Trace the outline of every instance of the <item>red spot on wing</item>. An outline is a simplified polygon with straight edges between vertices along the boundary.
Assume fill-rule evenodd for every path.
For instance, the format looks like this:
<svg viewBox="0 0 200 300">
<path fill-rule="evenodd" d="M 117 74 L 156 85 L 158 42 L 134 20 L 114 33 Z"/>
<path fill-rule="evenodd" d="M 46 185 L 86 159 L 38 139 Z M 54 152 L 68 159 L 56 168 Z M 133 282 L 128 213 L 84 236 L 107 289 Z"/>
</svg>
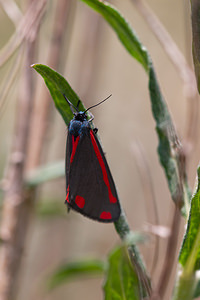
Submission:
<svg viewBox="0 0 200 300">
<path fill-rule="evenodd" d="M 103 179 L 108 189 L 109 197 L 110 202 L 112 203 L 116 203 L 117 201 L 117 199 L 113 196 L 110 186 L 108 178 L 106 169 L 102 156 L 100 152 L 97 144 L 92 131 L 90 131 L 90 134 L 92 143 L 96 156 L 97 157 L 102 170 L 103 175 Z"/>
<path fill-rule="evenodd" d="M 71 164 L 74 158 L 74 157 L 76 150 L 80 137 L 79 135 L 76 139 L 75 139 L 73 135 L 72 136 L 72 151 L 70 159 L 70 164 Z"/>
<path fill-rule="evenodd" d="M 100 219 L 104 219 L 109 220 L 107 219 L 112 219 L 111 213 L 109 212 L 103 211 L 100 216 Z"/>
<path fill-rule="evenodd" d="M 77 195 L 75 199 L 75 202 L 78 207 L 82 209 L 84 207 L 85 203 L 85 199 L 82 197 L 78 195 Z"/>
</svg>

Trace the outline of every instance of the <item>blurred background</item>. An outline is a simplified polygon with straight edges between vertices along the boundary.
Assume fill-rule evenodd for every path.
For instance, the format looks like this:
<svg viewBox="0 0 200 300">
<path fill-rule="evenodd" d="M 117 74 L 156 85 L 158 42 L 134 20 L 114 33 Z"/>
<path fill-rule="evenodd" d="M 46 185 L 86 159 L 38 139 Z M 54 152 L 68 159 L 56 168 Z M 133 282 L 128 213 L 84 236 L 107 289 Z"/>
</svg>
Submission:
<svg viewBox="0 0 200 300">
<path fill-rule="evenodd" d="M 112 30 L 100 16 L 80 1 L 59 1 L 47 1 L 34 44 L 35 54 L 30 64 L 39 63 L 49 65 L 65 77 L 87 107 L 97 103 L 112 93 L 112 97 L 107 102 L 92 110 L 95 125 L 99 130 L 100 138 L 116 184 L 120 199 L 132 230 L 144 231 L 148 224 L 157 224 L 170 227 L 173 205 L 163 170 L 160 166 L 157 151 L 158 144 L 148 91 L 148 79 L 143 69 L 125 50 Z M 93 278 L 80 278 L 61 286 L 50 292 L 46 291 L 46 280 L 58 266 L 65 262 L 87 257 L 105 259 L 110 250 L 120 242 L 113 225 L 101 224 L 90 220 L 72 211 L 68 214 L 64 204 L 65 196 L 65 177 L 40 185 L 36 192 L 36 199 L 27 236 L 18 286 L 17 299 L 41 300 L 66 299 L 76 300 L 84 296 L 86 300 L 103 298 L 103 292 L 101 288 L 103 281 L 101 277 Z M 187 98 L 180 75 L 132 1 L 108 1 L 116 6 L 130 23 L 151 55 L 162 91 L 166 100 L 187 155 L 188 177 L 192 190 L 194 186 L 200 146 L 196 138 L 198 123 L 192 124 L 199 108 L 196 98 Z M 0 157 L 0 179 L 6 178 L 10 156 L 13 146 L 16 121 L 22 112 L 18 108 L 18 101 L 23 88 L 23 60 L 26 44 L 17 39 L 18 46 L 8 46 L 7 55 L 10 48 L 15 49 L 3 64 L 5 52 L 0 51 L 0 83 L 0 134 L 1 138 Z M 49 95 L 42 78 L 31 68 L 33 78 L 36 82 L 34 89 L 33 106 L 36 117 L 29 142 L 29 148 L 34 148 L 35 142 L 34 137 L 40 134 L 39 122 L 41 112 L 47 113 L 44 126 L 45 133 L 43 138 L 39 165 L 63 160 L 65 156 L 67 129 L 60 115 L 54 107 L 53 101 L 49 97 L 47 106 L 43 108 L 43 99 Z M 165 27 L 192 68 L 190 12 L 189 2 L 181 0 L 148 0 L 147 3 Z M 22 17 L 30 1 L 8 1 L 7 6 L 0 1 L 0 46 L 2 50 L 10 42 Z M 141 247 L 148 270 L 151 272 L 155 250 L 155 238 L 150 234 L 150 241 Z M 167 238 L 160 238 L 160 246 L 153 277 L 155 285 L 160 274 Z M 57 43 L 56 39 L 52 41 L 52 36 L 56 26 L 65 26 L 62 35 L 62 43 L 59 47 L 57 54 L 51 55 L 52 47 Z M 158 215 L 158 222 L 155 216 L 155 210 L 148 198 L 153 199 Z M 31 169 L 31 154 L 28 158 L 27 169 Z M 178 238 L 181 240 L 184 229 L 184 221 Z M 62 4 L 65 9 L 65 16 L 62 15 Z M 168 289 L 169 296 L 173 286 Z M 0 195 L 3 202 L 3 191 Z M 52 60 L 56 57 L 57 61 Z"/>
</svg>

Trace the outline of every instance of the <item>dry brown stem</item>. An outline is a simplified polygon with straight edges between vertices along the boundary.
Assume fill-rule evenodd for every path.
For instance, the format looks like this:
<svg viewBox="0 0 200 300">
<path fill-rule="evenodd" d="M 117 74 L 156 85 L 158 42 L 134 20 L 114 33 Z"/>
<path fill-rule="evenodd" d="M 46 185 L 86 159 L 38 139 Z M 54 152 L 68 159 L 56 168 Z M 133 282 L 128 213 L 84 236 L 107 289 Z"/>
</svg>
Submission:
<svg viewBox="0 0 200 300">
<path fill-rule="evenodd" d="M 153 184 L 151 176 L 151 173 L 149 168 L 148 163 L 146 160 L 146 156 L 143 148 L 139 143 L 135 143 L 132 148 L 136 159 L 136 164 L 138 169 L 142 184 L 143 188 L 145 205 L 147 214 L 148 222 L 152 224 L 157 225 L 159 224 L 159 220 L 156 202 Z M 155 237 L 155 244 L 153 258 L 151 259 L 152 263 L 151 268 L 151 276 L 153 276 L 156 266 L 158 260 L 159 246 L 159 238 L 156 234 Z"/>
<path fill-rule="evenodd" d="M 0 120 L 3 115 L 5 110 L 6 104 L 8 103 L 7 98 L 7 97 L 13 86 L 13 84 L 14 84 L 18 74 L 20 73 L 21 65 L 22 67 L 23 56 L 23 52 L 24 48 L 22 46 L 16 58 L 16 59 L 12 65 L 11 64 L 9 72 L 5 75 L 3 82 L 1 83 L 0 96 Z"/>
<path fill-rule="evenodd" d="M 20 10 L 15 1 L 11 0 L 9 0 L 3 1 L 5 0 L 0 0 L 0 5 L 1 5 L 8 16 L 12 21 L 15 25 L 16 27 L 20 21 L 21 17 L 22 19 L 22 14 Z"/>
<path fill-rule="evenodd" d="M 31 127 L 31 132 L 29 142 L 29 148 L 27 164 L 26 168 L 29 170 L 35 168 L 39 164 L 41 156 L 42 147 L 46 132 L 47 126 L 47 122 L 49 115 L 49 109 L 51 102 L 51 98 L 49 92 L 45 86 L 41 90 L 39 102 L 36 98 L 36 100 Z M 64 37 L 66 30 L 66 25 L 67 23 L 71 0 L 59 0 L 56 11 L 50 47 L 49 55 L 47 59 L 47 65 L 52 68 L 58 70 L 59 66 L 61 63 L 60 59 L 61 57 L 61 51 L 63 44 Z"/>
<path fill-rule="evenodd" d="M 1 238 L 3 241 L 0 254 L 0 300 L 12 299 L 14 295 L 14 290 L 16 282 L 16 277 L 19 268 L 24 241 L 25 234 L 27 229 L 27 218 L 29 219 L 31 201 L 27 201 L 23 184 L 24 169 L 27 146 L 27 140 L 29 129 L 29 122 L 32 105 L 32 76 L 28 67 L 31 58 L 33 54 L 33 45 L 32 43 L 27 46 L 23 79 L 23 86 L 21 89 L 21 93 L 19 96 L 18 113 L 14 140 L 13 145 L 13 151 L 11 155 L 10 166 L 8 174 L 8 183 L 9 183 L 5 192 L 4 202 L 2 214 L 1 233 Z"/>
<path fill-rule="evenodd" d="M 186 112 L 187 110 L 186 131 L 186 140 L 188 148 L 186 148 L 186 152 L 191 151 L 192 146 L 197 145 L 198 138 L 199 132 L 198 134 L 199 122 L 198 124 L 199 118 L 199 96 L 198 93 L 194 99 L 189 99 L 188 98 Z M 194 24 L 194 20 L 196 19 L 196 23 L 197 25 L 199 21 L 197 5 L 199 6 L 199 1 L 190 1 L 190 3 L 185 1 L 184 5 L 185 11 L 185 15 L 189 15 L 189 21 L 185 22 L 186 42 L 186 47 L 188 59 L 190 62 L 191 52 L 191 44 L 190 39 L 191 41 L 190 22 L 192 21 L 193 50 L 193 57 L 195 54 L 194 47 L 194 43 L 196 46 L 199 42 L 199 35 L 197 30 L 197 35 L 193 33 L 198 29 L 198 25 L 195 30 Z M 199 66 L 197 65 L 193 58 L 194 65 L 194 69 Z M 196 38 L 196 42 L 194 42 L 195 37 L 196 35 Z M 194 18 L 193 11 L 195 15 L 195 17 Z M 191 12 L 190 9 L 190 4 L 191 6 Z M 191 20 L 190 17 L 190 13 L 191 15 Z M 194 4 L 195 2 L 195 6 L 193 6 Z M 199 151 L 198 148 L 197 151 Z"/>
<path fill-rule="evenodd" d="M 47 0 L 43 0 L 39 1 L 35 0 L 33 1 L 32 1 L 27 11 L 21 20 L 18 26 L 17 27 L 15 32 L 6 45 L 1 49 L 0 54 L 0 67 L 9 59 L 24 40 L 34 41 L 35 40 L 38 29 L 37 27 L 43 15 Z"/>
<path fill-rule="evenodd" d="M 29 7 L 28 11 L 30 12 L 30 8 L 33 9 L 33 16 L 29 15 L 31 20 L 38 19 L 33 28 L 31 24 L 24 35 L 28 38 L 25 58 L 24 74 L 22 80 L 23 85 L 20 90 L 21 92 L 19 99 L 15 136 L 13 144 L 13 151 L 11 158 L 7 182 L 9 183 L 5 192 L 5 198 L 2 215 L 1 237 L 4 242 L 1 249 L 0 284 L 0 300 L 9 300 L 14 298 L 17 279 L 25 241 L 26 234 L 29 226 L 31 214 L 35 196 L 34 190 L 26 190 L 24 187 L 24 173 L 28 166 L 25 158 L 32 157 L 31 163 L 29 167 L 34 167 L 38 165 L 42 147 L 42 143 L 45 133 L 45 127 L 48 115 L 47 111 L 49 100 L 49 96 L 39 102 L 42 103 L 40 113 L 34 111 L 34 118 L 31 118 L 32 113 L 33 97 L 32 77 L 34 73 L 30 66 L 34 60 L 34 44 L 32 41 L 36 38 L 41 18 L 40 12 L 33 8 L 33 1 Z M 51 67 L 58 68 L 61 46 L 65 30 L 66 15 L 68 11 L 67 7 L 70 1 L 63 0 L 58 2 L 57 11 L 53 32 L 49 62 Z M 30 147 L 34 144 L 30 138 L 30 127 L 34 129 L 38 135 L 35 140 L 37 148 Z M 42 0 L 35 0 L 34 2 L 37 7 L 39 5 L 43 12 Z M 30 123 L 31 119 L 39 123 L 38 131 L 34 127 L 34 122 Z M 41 111 L 44 113 L 40 116 Z M 36 118 L 40 115 L 39 120 Z M 36 17 L 40 14 L 40 18 Z M 29 155 L 27 155 L 29 149 Z"/>
<path fill-rule="evenodd" d="M 195 144 L 195 140 L 197 136 L 198 109 L 198 97 L 197 92 L 196 81 L 194 73 L 181 52 L 171 37 L 157 17 L 144 0 L 132 0 L 133 3 L 143 17 L 146 22 L 158 40 L 171 61 L 176 69 L 179 75 L 183 82 L 183 84 L 185 95 L 188 101 L 187 110 L 186 131 L 186 135 L 185 139 L 184 144 L 185 151 L 187 155 L 193 150 Z"/>
<path fill-rule="evenodd" d="M 33 73 L 30 69 L 30 65 L 33 60 L 34 54 L 34 49 L 36 34 L 39 27 L 40 18 L 36 20 L 34 17 L 35 22 L 32 28 L 34 33 L 34 38 L 26 42 L 26 50 L 24 56 L 24 67 L 19 98 L 18 109 L 16 117 L 15 134 L 14 132 L 13 146 L 8 173 L 7 186 L 5 193 L 2 213 L 1 232 L 1 238 L 3 242 L 0 251 L 0 300 L 9 300 L 15 298 L 15 290 L 19 268 L 22 256 L 23 248 L 31 214 L 34 194 L 30 191 L 25 190 L 23 182 L 24 178 L 24 172 L 26 160 L 27 149 L 29 130 L 30 118 L 32 110 L 33 98 Z M 29 7 L 29 12 L 31 7 L 35 16 L 35 8 L 38 7 L 38 3 L 46 3 L 46 1 L 34 0 Z"/>
<path fill-rule="evenodd" d="M 144 18 L 147 23 L 149 27 L 157 38 L 163 48 L 177 70 L 182 80 L 183 80 L 186 97 L 189 98 L 195 97 L 197 93 L 195 76 L 193 72 L 189 66 L 186 60 L 171 37 L 157 17 L 146 3 L 142 0 L 132 0 L 133 3 Z"/>
<path fill-rule="evenodd" d="M 84 21 L 85 27 L 81 35 L 80 44 L 83 49 L 87 49 L 87 51 L 81 51 L 79 59 L 79 68 L 77 76 L 76 75 L 77 81 L 77 85 L 80 90 L 82 99 L 87 99 L 92 93 L 94 89 L 95 82 L 98 68 L 98 64 L 101 60 L 99 56 L 99 52 L 101 39 L 102 23 L 102 19 L 100 15 L 96 14 L 92 11 L 86 11 Z"/>
<path fill-rule="evenodd" d="M 171 228 L 171 232 L 167 245 L 166 253 L 165 255 L 164 262 L 161 273 L 158 285 L 152 297 L 152 300 L 159 300 L 163 299 L 168 285 L 171 274 L 173 268 L 174 262 L 177 258 L 175 254 L 176 254 L 177 245 L 181 219 L 180 208 L 177 206 L 175 206 Z"/>
</svg>

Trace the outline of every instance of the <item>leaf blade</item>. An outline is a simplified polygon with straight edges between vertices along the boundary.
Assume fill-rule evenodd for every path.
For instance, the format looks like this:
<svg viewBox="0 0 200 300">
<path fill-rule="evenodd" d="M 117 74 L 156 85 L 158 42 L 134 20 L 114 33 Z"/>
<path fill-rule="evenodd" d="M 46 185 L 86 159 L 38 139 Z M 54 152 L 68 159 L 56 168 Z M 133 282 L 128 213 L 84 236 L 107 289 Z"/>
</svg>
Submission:
<svg viewBox="0 0 200 300">
<path fill-rule="evenodd" d="M 121 299 L 128 300 L 140 300 L 140 290 L 137 275 L 132 266 L 127 253 L 124 247 L 118 247 L 109 255 L 109 264 L 107 272 L 107 276 L 106 281 L 104 285 L 105 300 Z"/>
<path fill-rule="evenodd" d="M 149 66 L 149 57 L 145 47 L 141 45 L 141 44 L 136 34 L 128 22 L 116 8 L 107 2 L 106 1 L 102 2 L 95 0 L 80 0 L 82 1 L 91 7 L 103 16 L 105 20 L 109 23 L 116 33 L 118 37 L 127 50 L 136 60 L 142 64 L 146 71 L 148 70 Z"/>
<path fill-rule="evenodd" d="M 179 257 L 179 261 L 183 267 L 187 267 L 190 271 L 200 270 L 200 248 L 198 247 L 200 242 L 200 166 L 199 166 L 197 171 L 198 175 L 198 183 L 196 191 L 192 198 L 191 203 L 190 215 L 189 216 L 187 228 L 182 247 L 180 253 Z M 190 256 L 192 256 L 191 258 L 190 265 L 187 265 L 190 258 Z M 194 260 L 195 257 L 195 262 Z"/>
<path fill-rule="evenodd" d="M 197 170 L 198 178 L 198 184 L 195 192 L 192 198 L 190 212 L 188 220 L 186 232 L 183 241 L 179 255 L 179 262 L 181 265 L 181 271 L 178 276 L 176 287 L 174 291 L 173 300 L 177 300 L 181 299 L 185 300 L 189 300 L 194 298 L 194 294 L 198 294 L 200 290 L 199 289 L 198 279 L 196 275 L 197 271 L 199 272 L 200 268 L 200 247 L 199 249 L 200 241 L 200 165 Z"/>
<path fill-rule="evenodd" d="M 75 106 L 77 106 L 77 104 L 80 99 L 71 87 L 67 80 L 61 75 L 52 69 L 45 65 L 39 64 L 32 65 L 32 66 L 43 78 L 47 86 L 54 101 L 54 103 L 56 107 L 65 121 L 66 125 L 68 125 L 70 121 L 73 117 L 73 113 L 72 113 L 70 108 L 63 95 L 64 94 L 71 103 Z M 79 105 L 79 109 L 84 111 L 85 109 L 82 103 L 80 101 Z"/>
<path fill-rule="evenodd" d="M 143 66 L 149 77 L 149 90 L 152 108 L 152 112 L 156 123 L 156 129 L 159 142 L 158 147 L 158 151 L 160 162 L 163 167 L 167 180 L 170 192 L 173 200 L 179 207 L 184 206 L 181 212 L 185 215 L 188 215 L 189 201 L 191 194 L 187 181 L 185 170 L 185 166 L 182 162 L 182 151 L 176 146 L 178 139 L 174 125 L 168 108 L 159 86 L 151 59 L 146 49 L 142 44 L 129 24 L 116 8 L 105 1 L 102 2 L 97 0 L 81 0 L 102 15 L 116 33 L 122 44 L 129 53 Z"/>
<path fill-rule="evenodd" d="M 95 259 L 85 259 L 83 260 L 76 261 L 68 263 L 67 263 L 58 268 L 49 279 L 48 284 L 48 288 L 51 289 L 55 288 L 60 285 L 66 283 L 70 280 L 76 278 L 80 276 L 102 275 L 104 273 L 105 269 L 105 264 L 103 261 Z"/>
<path fill-rule="evenodd" d="M 65 176 L 65 162 L 66 161 L 63 160 L 55 162 L 40 166 L 33 170 L 28 172 L 29 173 L 25 174 L 25 183 L 28 188 L 34 187 L 49 181 L 57 179 Z"/>
</svg>

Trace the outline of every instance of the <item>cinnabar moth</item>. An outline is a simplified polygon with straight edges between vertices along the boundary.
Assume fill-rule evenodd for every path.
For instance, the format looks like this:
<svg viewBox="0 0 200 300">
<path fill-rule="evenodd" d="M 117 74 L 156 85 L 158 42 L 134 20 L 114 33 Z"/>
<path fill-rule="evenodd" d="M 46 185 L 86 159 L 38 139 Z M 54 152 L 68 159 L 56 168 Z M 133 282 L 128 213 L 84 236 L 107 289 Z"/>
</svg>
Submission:
<svg viewBox="0 0 200 300">
<path fill-rule="evenodd" d="M 93 117 L 87 120 L 86 112 L 91 108 L 98 105 L 108 99 L 110 96 L 99 103 L 91 107 L 84 111 L 78 111 L 78 103 L 76 108 L 64 95 L 75 117 L 70 122 L 68 128 L 68 133 L 66 151 L 66 192 L 67 194 L 65 202 L 69 209 L 71 208 L 92 219 L 102 222 L 114 222 L 119 218 L 121 210 L 114 182 L 102 148 L 96 136 L 97 130 L 91 128 L 90 123 L 93 119 Z"/>
</svg>

